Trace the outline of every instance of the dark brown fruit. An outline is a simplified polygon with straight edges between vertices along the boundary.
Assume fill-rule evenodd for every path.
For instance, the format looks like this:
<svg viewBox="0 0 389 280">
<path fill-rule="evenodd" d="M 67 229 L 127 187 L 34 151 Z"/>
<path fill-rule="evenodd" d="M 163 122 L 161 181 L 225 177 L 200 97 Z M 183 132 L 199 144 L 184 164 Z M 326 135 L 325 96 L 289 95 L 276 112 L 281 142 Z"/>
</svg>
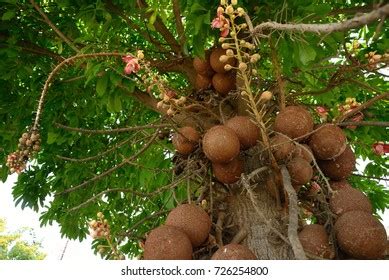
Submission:
<svg viewBox="0 0 389 280">
<path fill-rule="evenodd" d="M 211 220 L 209 216 L 204 209 L 196 205 L 192 204 L 182 204 L 177 207 L 170 212 L 166 220 L 166 225 L 173 226 L 184 232 L 189 238 L 194 248 L 200 245 L 208 238 L 211 227 Z"/>
<path fill-rule="evenodd" d="M 284 134 L 293 139 L 300 137 L 297 141 L 301 141 L 309 136 L 304 136 L 312 131 L 314 123 L 311 115 L 306 109 L 301 106 L 288 106 L 276 116 L 274 124 L 274 130 L 283 134 Z"/>
<path fill-rule="evenodd" d="M 204 76 L 211 77 L 214 73 L 214 72 L 210 64 L 209 58 L 209 54 L 207 55 L 206 55 L 205 59 L 199 58 L 200 57 L 195 57 L 193 61 L 193 66 L 198 74 L 200 74 Z"/>
<path fill-rule="evenodd" d="M 339 247 L 347 254 L 352 257 L 359 259 L 378 259 L 383 257 L 386 248 L 387 236 L 384 226 L 375 218 L 370 213 L 363 211 L 349 211 L 339 217 L 335 224 L 335 232 Z"/>
<path fill-rule="evenodd" d="M 200 137 L 199 133 L 192 127 L 188 126 L 180 128 L 180 129 L 173 135 L 172 142 L 174 146 L 178 153 L 185 155 L 187 155 L 194 151 L 199 141 Z"/>
<path fill-rule="evenodd" d="M 253 252 L 246 246 L 239 244 L 233 244 L 233 243 L 224 246 L 220 248 L 215 252 L 211 258 L 211 260 L 257 260 L 257 258 Z"/>
<path fill-rule="evenodd" d="M 287 168 L 289 172 L 291 179 L 293 185 L 296 186 L 303 185 L 309 182 L 311 179 L 313 175 L 313 170 L 311 166 L 307 161 L 302 158 L 298 157 L 297 157 L 295 158 L 294 158 L 287 164 Z"/>
<path fill-rule="evenodd" d="M 348 187 L 337 190 L 331 197 L 330 200 L 330 208 L 333 213 L 337 215 L 341 215 L 349 211 L 353 211 L 358 210 L 367 212 L 371 214 L 372 212 L 372 207 L 370 202 L 366 195 L 360 191 L 351 187 Z"/>
<path fill-rule="evenodd" d="M 236 116 L 226 121 L 225 125 L 230 128 L 235 132 L 239 139 L 241 146 L 242 149 L 244 150 L 249 148 L 255 146 L 260 137 L 260 131 L 258 127 L 251 121 L 249 117 L 243 116 Z"/>
<path fill-rule="evenodd" d="M 196 77 L 195 86 L 196 90 L 204 90 L 210 88 L 212 81 L 210 77 L 204 76 L 200 74 L 197 74 Z"/>
<path fill-rule="evenodd" d="M 301 232 L 299 232 L 298 236 L 303 247 L 305 252 L 318 257 L 323 258 L 329 259 L 334 257 L 334 252 L 329 243 L 329 238 L 327 233 L 323 225 L 315 224 L 304 226 Z"/>
<path fill-rule="evenodd" d="M 323 172 L 328 177 L 333 180 L 341 180 L 347 178 L 351 174 L 355 167 L 356 160 L 353 152 L 348 145 L 345 150 L 341 155 L 336 158 L 332 160 L 322 160 L 318 161 L 319 166 Z"/>
<path fill-rule="evenodd" d="M 236 78 L 235 74 L 231 73 L 222 74 L 220 73 L 216 73 L 212 78 L 212 84 L 215 89 L 219 95 L 224 96 L 228 94 L 231 90 L 235 90 L 236 88 Z"/>
<path fill-rule="evenodd" d="M 308 145 L 306 144 L 298 144 L 297 146 L 296 144 L 296 148 L 293 154 L 293 157 L 300 157 L 304 159 L 310 163 L 313 161 L 313 155 L 312 151 Z"/>
<path fill-rule="evenodd" d="M 287 161 L 293 156 L 295 149 L 295 144 L 287 137 L 285 135 L 277 134 L 270 139 L 271 147 L 274 156 L 277 161 L 283 162 Z"/>
<path fill-rule="evenodd" d="M 218 125 L 211 128 L 206 132 L 203 138 L 202 145 L 203 143 L 203 150 L 208 159 L 215 163 L 226 163 L 231 161 L 238 156 L 240 149 L 240 144 L 239 139 L 235 132 L 230 128 L 226 126 L 222 125 Z"/>
<path fill-rule="evenodd" d="M 327 124 L 320 127 L 311 137 L 309 144 L 316 158 L 322 160 L 328 160 L 333 159 L 337 157 L 345 151 L 347 145 L 346 142 L 346 137 L 342 130 L 338 126 L 332 125 Z"/>
<path fill-rule="evenodd" d="M 146 240 L 144 247 L 144 260 L 188 260 L 192 259 L 192 246 L 190 241 L 187 235 L 178 229 L 171 226 L 163 225 L 156 228 L 150 232 Z"/>
<path fill-rule="evenodd" d="M 340 181 L 331 181 L 330 183 L 331 189 L 335 191 L 347 188 L 352 188 L 352 187 L 346 180 L 342 180 Z"/>
<path fill-rule="evenodd" d="M 216 178 L 222 183 L 226 184 L 230 184 L 234 183 L 239 180 L 240 176 L 243 172 L 243 162 L 238 158 L 234 158 L 231 162 L 225 163 L 212 163 L 213 173 Z"/>
<path fill-rule="evenodd" d="M 220 56 L 225 55 L 226 55 L 226 50 L 220 47 L 212 50 L 212 52 L 210 56 L 210 64 L 213 70 L 217 72 L 218 73 L 222 73 L 222 74 L 227 72 L 224 68 L 225 65 L 228 64 L 233 66 L 236 64 L 236 60 L 234 57 L 230 57 L 227 61 L 228 62 L 222 62 L 219 60 Z"/>
</svg>

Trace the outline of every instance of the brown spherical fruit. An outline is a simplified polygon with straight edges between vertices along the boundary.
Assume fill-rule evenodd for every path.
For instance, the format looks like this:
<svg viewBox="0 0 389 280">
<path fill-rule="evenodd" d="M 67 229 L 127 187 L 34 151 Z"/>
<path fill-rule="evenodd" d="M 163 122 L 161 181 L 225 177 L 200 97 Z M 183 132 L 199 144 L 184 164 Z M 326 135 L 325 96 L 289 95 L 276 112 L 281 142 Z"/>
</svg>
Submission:
<svg viewBox="0 0 389 280">
<path fill-rule="evenodd" d="M 321 169 L 326 176 L 333 180 L 341 180 L 347 178 L 351 174 L 355 167 L 356 160 L 355 156 L 353 152 L 348 145 L 345 150 L 341 155 L 334 159 L 330 160 L 318 160 L 318 164 Z"/>
<path fill-rule="evenodd" d="M 315 224 L 306 225 L 298 235 L 299 239 L 304 250 L 306 252 L 321 258 L 325 258 L 329 259 L 334 257 L 334 253 L 329 243 L 329 238 L 327 233 L 323 225 Z"/>
<path fill-rule="evenodd" d="M 211 258 L 211 260 L 257 260 L 257 258 L 253 252 L 246 246 L 239 244 L 237 244 L 231 243 L 220 248 L 215 252 Z"/>
<path fill-rule="evenodd" d="M 210 88 L 212 81 L 210 77 L 204 76 L 200 74 L 198 74 L 196 75 L 195 86 L 196 90 L 204 90 Z"/>
<path fill-rule="evenodd" d="M 355 189 L 351 187 L 350 188 L 346 187 L 338 190 L 330 197 L 330 208 L 333 213 L 337 215 L 341 215 L 349 211 L 353 211 L 358 210 L 367 212 L 371 214 L 372 212 L 372 206 L 367 196 L 359 190 Z"/>
<path fill-rule="evenodd" d="M 204 209 L 196 205 L 192 204 L 183 204 L 178 206 L 169 213 L 166 220 L 166 225 L 173 226 L 177 228 L 186 234 L 189 238 L 194 248 L 200 245 L 208 238 L 211 227 L 211 220 L 209 216 Z"/>
<path fill-rule="evenodd" d="M 192 245 L 189 238 L 186 234 L 175 227 L 170 226 L 166 225 L 161 226 L 156 228 L 150 232 L 146 239 L 144 247 L 144 260 L 188 260 L 192 259 Z"/>
<path fill-rule="evenodd" d="M 226 184 L 230 184 L 234 183 L 239 180 L 240 176 L 243 172 L 243 163 L 238 157 L 227 163 L 212 163 L 213 173 L 216 178 L 222 183 Z"/>
<path fill-rule="evenodd" d="M 284 135 L 280 134 L 277 134 L 270 139 L 271 147 L 271 149 L 276 160 L 280 162 L 284 162 L 289 160 L 293 155 L 295 150 L 295 145 L 289 138 Z"/>
<path fill-rule="evenodd" d="M 210 64 L 213 70 L 218 73 L 222 73 L 222 74 L 227 72 L 224 68 L 225 65 L 228 64 L 234 66 L 235 66 L 236 62 L 236 59 L 233 57 L 229 57 L 229 58 L 226 62 L 222 62 L 219 60 L 220 56 L 225 55 L 226 55 L 226 50 L 220 47 L 212 50 L 212 52 L 210 56 Z"/>
<path fill-rule="evenodd" d="M 327 124 L 322 126 L 316 131 L 315 131 L 311 137 L 309 144 L 316 158 L 322 160 L 328 160 L 333 159 L 337 157 L 345 151 L 347 145 L 346 142 L 346 137 L 342 130 L 338 127 L 334 125 Z"/>
<path fill-rule="evenodd" d="M 313 119 L 310 113 L 306 109 L 301 106 L 288 106 L 276 116 L 274 124 L 274 130 L 283 134 L 284 134 L 293 139 L 300 138 L 296 140 L 301 141 L 309 136 L 303 136 L 309 133 L 313 130 Z"/>
<path fill-rule="evenodd" d="M 253 123 L 249 117 L 243 116 L 236 116 L 226 121 L 225 125 L 230 128 L 235 132 L 239 139 L 241 146 L 243 150 L 247 149 L 256 145 L 260 137 L 260 131 L 258 127 Z"/>
<path fill-rule="evenodd" d="M 297 144 L 293 154 L 293 157 L 300 157 L 304 159 L 310 163 L 313 161 L 313 155 L 312 151 L 308 145 L 306 144 Z"/>
<path fill-rule="evenodd" d="M 226 163 L 231 161 L 238 156 L 240 149 L 240 144 L 239 139 L 235 132 L 230 128 L 226 126 L 222 125 L 218 125 L 211 128 L 206 132 L 202 140 L 203 150 L 208 159 L 214 163 Z"/>
<path fill-rule="evenodd" d="M 329 182 L 330 184 L 331 189 L 335 191 L 347 188 L 352 188 L 352 187 L 346 180 L 343 180 L 339 181 L 331 181 Z"/>
<path fill-rule="evenodd" d="M 232 73 L 220 74 L 222 73 L 216 73 L 212 78 L 212 84 L 215 89 L 219 95 L 224 96 L 228 94 L 231 90 L 235 90 L 236 88 L 236 75 Z"/>
<path fill-rule="evenodd" d="M 287 168 L 289 172 L 291 179 L 293 185 L 296 186 L 303 185 L 309 182 L 311 179 L 313 175 L 313 170 L 310 164 L 304 159 L 299 157 L 295 157 L 297 158 L 293 158 L 287 165 Z"/>
<path fill-rule="evenodd" d="M 187 126 L 179 129 L 178 130 L 173 136 L 172 141 L 173 145 L 179 154 L 187 155 L 194 151 L 199 141 L 200 137 L 199 133 L 193 127 Z"/>
<path fill-rule="evenodd" d="M 200 74 L 204 76 L 211 77 L 214 73 L 214 72 L 210 64 L 209 58 L 209 54 L 207 55 L 206 55 L 205 59 L 199 58 L 200 57 L 195 57 L 193 61 L 193 66 L 198 74 Z"/>
<path fill-rule="evenodd" d="M 375 218 L 370 213 L 363 211 L 349 211 L 339 217 L 335 224 L 335 233 L 339 247 L 347 254 L 352 257 L 359 259 L 378 259 L 383 257 L 386 248 L 387 236 L 384 226 Z"/>
</svg>

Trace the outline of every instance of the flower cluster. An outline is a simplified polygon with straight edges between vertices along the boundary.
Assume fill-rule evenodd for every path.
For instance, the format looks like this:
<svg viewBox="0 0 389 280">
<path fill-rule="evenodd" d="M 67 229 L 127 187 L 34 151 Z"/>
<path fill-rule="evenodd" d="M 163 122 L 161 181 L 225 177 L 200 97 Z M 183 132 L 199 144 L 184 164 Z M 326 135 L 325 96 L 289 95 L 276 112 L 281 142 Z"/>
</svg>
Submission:
<svg viewBox="0 0 389 280">
<path fill-rule="evenodd" d="M 372 52 L 367 53 L 369 54 L 365 54 L 365 56 L 368 60 L 369 65 L 368 66 L 369 70 L 373 70 L 377 68 L 378 64 L 382 62 L 388 61 L 389 57 L 389 53 L 386 53 L 382 55 L 380 54 L 376 54 L 376 50 Z"/>
<path fill-rule="evenodd" d="M 103 213 L 99 212 L 98 211 L 97 216 L 98 220 L 93 220 L 89 222 L 89 230 L 91 237 L 95 239 L 102 238 L 109 238 L 110 236 L 110 227 L 107 220 L 105 219 Z"/>
<path fill-rule="evenodd" d="M 355 98 L 346 98 L 345 104 L 339 105 L 338 108 L 339 112 L 343 115 L 346 114 L 361 105 L 361 103 L 357 102 Z M 351 121 L 355 122 L 359 122 L 363 120 L 364 116 L 365 115 L 361 112 L 359 112 L 353 116 L 350 120 Z M 348 129 L 356 129 L 356 126 L 354 126 L 350 125 L 352 126 L 347 126 Z"/>
<path fill-rule="evenodd" d="M 223 37 L 227 37 L 229 33 L 230 29 L 230 24 L 229 20 L 224 17 L 223 12 L 224 14 L 224 9 L 221 7 L 220 6 L 217 10 L 217 15 L 213 20 L 210 27 L 220 29 L 220 36 Z"/>
<path fill-rule="evenodd" d="M 41 141 L 39 133 L 35 131 L 23 133 L 21 138 L 19 138 L 18 149 L 17 151 L 10 154 L 7 158 L 6 166 L 9 167 L 11 173 L 15 173 L 20 174 L 26 167 L 28 160 L 36 153 L 41 150 Z"/>
<path fill-rule="evenodd" d="M 140 62 L 144 57 L 143 51 L 139 50 L 137 53 L 137 56 L 135 57 L 131 55 L 127 55 L 122 58 L 123 62 L 127 63 L 124 69 L 125 74 L 129 75 L 133 73 L 136 73 L 141 69 Z"/>
</svg>

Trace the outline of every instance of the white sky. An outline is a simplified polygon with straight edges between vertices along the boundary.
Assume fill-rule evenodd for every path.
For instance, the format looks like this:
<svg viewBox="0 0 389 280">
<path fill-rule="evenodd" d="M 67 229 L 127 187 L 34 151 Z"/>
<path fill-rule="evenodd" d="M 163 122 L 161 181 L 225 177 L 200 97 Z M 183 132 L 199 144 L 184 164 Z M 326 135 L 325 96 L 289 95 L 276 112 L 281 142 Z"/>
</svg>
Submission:
<svg viewBox="0 0 389 280">
<path fill-rule="evenodd" d="M 40 229 L 39 214 L 28 208 L 21 210 L 20 204 L 17 208 L 15 206 L 12 195 L 12 187 L 16 180 L 16 175 L 11 175 L 5 184 L 0 181 L 0 217 L 6 219 L 7 225 L 7 231 L 14 231 L 22 227 L 32 227 L 38 240 L 42 241 L 43 250 L 47 255 L 46 259 L 51 260 L 59 260 L 63 252 L 67 239 L 61 239 L 60 230 L 58 224 L 53 224 L 53 226 L 47 226 Z M 97 259 L 102 259 L 98 256 L 94 255 L 91 246 L 92 239 L 90 237 L 80 243 L 79 241 L 69 241 L 64 255 L 63 260 L 74 260 Z"/>
<path fill-rule="evenodd" d="M 63 251 L 67 240 L 62 238 L 61 240 L 59 226 L 56 224 L 42 228 L 40 228 L 39 218 L 39 214 L 27 208 L 23 210 L 21 210 L 20 206 L 16 207 L 15 206 L 12 195 L 12 187 L 16 180 L 16 175 L 11 175 L 5 183 L 0 182 L 0 217 L 5 218 L 7 222 L 7 230 L 12 231 L 16 230 L 22 227 L 29 227 L 33 228 L 38 240 L 42 241 L 43 250 L 47 255 L 46 259 L 51 260 L 59 260 Z M 98 256 L 94 255 L 91 246 L 92 239 L 89 237 L 81 243 L 78 241 L 69 241 L 69 242 L 64 255 L 63 260 L 83 260 L 87 259 L 92 260 L 102 259 Z M 383 223 L 389 235 L 389 209 L 383 215 Z M 358 161 L 358 170 L 363 170 L 367 162 Z M 388 182 L 382 181 L 386 188 L 389 188 Z"/>
</svg>

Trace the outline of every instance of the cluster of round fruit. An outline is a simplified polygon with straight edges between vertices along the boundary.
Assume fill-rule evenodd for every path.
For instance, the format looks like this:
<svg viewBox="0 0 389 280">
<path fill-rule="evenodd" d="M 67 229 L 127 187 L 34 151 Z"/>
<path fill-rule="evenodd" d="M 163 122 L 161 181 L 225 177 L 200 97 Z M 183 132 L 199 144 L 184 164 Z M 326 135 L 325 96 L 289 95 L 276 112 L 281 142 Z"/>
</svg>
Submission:
<svg viewBox="0 0 389 280">
<path fill-rule="evenodd" d="M 331 187 L 334 192 L 331 196 L 329 201 L 331 210 L 336 216 L 336 220 L 334 228 L 338 246 L 347 257 L 359 259 L 378 259 L 383 258 L 386 250 L 387 236 L 384 226 L 372 215 L 372 207 L 370 202 L 366 195 L 351 186 L 346 180 L 341 181 L 335 181 L 331 182 Z M 329 242 L 329 238 L 324 226 L 316 224 L 312 224 L 304 227 L 299 234 L 300 241 L 305 251 L 313 255 L 323 258 L 332 258 L 335 256 L 334 247 Z"/>
<path fill-rule="evenodd" d="M 386 247 L 386 232 L 381 223 L 372 216 L 372 207 L 368 198 L 360 191 L 351 187 L 345 180 L 354 169 L 356 160 L 353 152 L 347 144 L 347 139 L 342 129 L 332 124 L 321 124 L 314 129 L 313 118 L 307 110 L 300 106 L 289 106 L 278 114 L 274 123 L 274 130 L 279 133 L 271 138 L 273 153 L 278 161 L 286 164 L 290 174 L 292 183 L 296 190 L 311 181 L 313 174 L 311 163 L 314 157 L 317 161 L 318 165 L 325 175 L 332 180 L 330 184 L 333 191 L 329 199 L 330 209 L 336 215 L 335 234 L 338 244 L 342 251 L 351 257 L 365 259 L 382 258 Z M 306 225 L 299 234 L 300 240 L 305 250 L 311 254 L 324 258 L 334 258 L 334 248 L 329 242 L 329 238 L 323 225 Z M 294 138 L 295 142 L 289 141 Z"/>
<path fill-rule="evenodd" d="M 192 259 L 193 248 L 195 248 L 205 244 L 208 239 L 212 224 L 210 217 L 203 208 L 194 204 L 182 204 L 175 208 L 168 215 L 165 224 L 153 229 L 147 236 L 144 246 L 144 260 L 188 260 Z M 218 249 L 211 258 L 216 260 L 237 259 L 256 259 L 255 255 L 245 246 L 237 244 L 229 244 Z"/>
<path fill-rule="evenodd" d="M 226 51 L 224 48 L 219 47 L 213 49 L 210 51 L 206 51 L 204 59 L 198 57 L 194 58 L 193 63 L 194 68 L 197 73 L 195 84 L 195 88 L 198 90 L 203 90 L 211 88 L 211 85 L 215 89 L 217 93 L 223 96 L 227 95 L 230 91 L 236 89 L 236 72 L 229 72 L 232 68 L 237 62 L 235 56 L 234 58 L 234 53 L 231 49 Z"/>
<path fill-rule="evenodd" d="M 99 212 L 98 211 L 97 216 L 98 220 L 93 220 L 89 222 L 89 229 L 91 237 L 95 239 L 100 238 L 106 238 L 110 236 L 110 227 L 107 219 L 104 219 L 104 217 L 103 213 Z"/>
<path fill-rule="evenodd" d="M 18 150 L 15 152 L 8 155 L 6 164 L 9 168 L 11 173 L 15 173 L 15 172 L 19 174 L 21 172 L 26 168 L 26 164 L 33 154 L 41 150 L 41 141 L 39 133 L 35 131 L 23 133 L 21 138 L 19 138 Z"/>
<path fill-rule="evenodd" d="M 204 135 L 202 141 L 202 148 L 205 155 L 212 163 L 213 174 L 221 183 L 230 184 L 234 183 L 239 180 L 244 168 L 243 163 L 239 156 L 241 150 L 245 150 L 255 145 L 259 139 L 260 135 L 259 129 L 252 121 L 249 117 L 243 116 L 236 116 L 226 121 L 224 125 L 219 125 L 211 127 Z M 179 154 L 188 155 L 195 150 L 200 140 L 200 134 L 192 127 L 182 127 L 173 136 L 173 144 Z"/>
<path fill-rule="evenodd" d="M 347 178 L 351 173 L 355 166 L 355 157 L 353 152 L 347 144 L 347 140 L 343 131 L 337 126 L 329 123 L 319 125 L 314 129 L 314 123 L 311 114 L 303 106 L 288 106 L 276 116 L 273 128 L 277 134 L 271 138 L 272 151 L 277 161 L 286 165 L 290 174 L 292 183 L 297 192 L 302 185 L 309 183 L 313 176 L 313 170 L 311 163 L 315 157 L 320 168 L 326 176 L 333 180 L 341 180 Z"/>
</svg>

